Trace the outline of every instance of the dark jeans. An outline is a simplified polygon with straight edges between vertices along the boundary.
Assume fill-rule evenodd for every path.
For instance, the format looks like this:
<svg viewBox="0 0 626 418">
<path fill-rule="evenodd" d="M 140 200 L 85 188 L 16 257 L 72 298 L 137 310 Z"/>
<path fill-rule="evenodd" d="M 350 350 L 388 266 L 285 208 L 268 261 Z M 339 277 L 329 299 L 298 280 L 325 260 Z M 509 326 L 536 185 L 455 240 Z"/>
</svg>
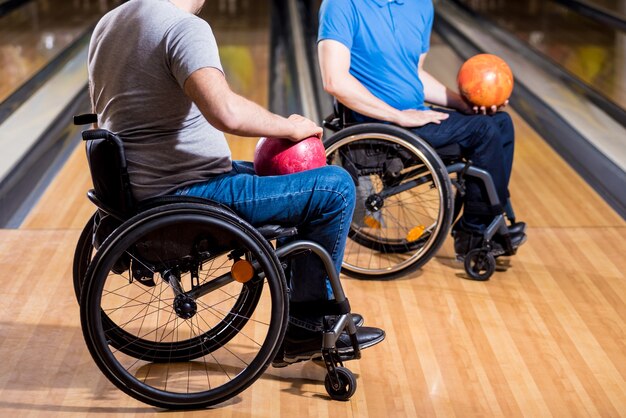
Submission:
<svg viewBox="0 0 626 418">
<path fill-rule="evenodd" d="M 508 186 L 512 169 L 514 150 L 514 129 L 512 121 L 508 113 L 498 112 L 493 115 L 467 115 L 454 111 L 436 109 L 447 112 L 450 116 L 439 125 L 430 124 L 411 130 L 437 148 L 450 144 L 459 143 L 464 156 L 473 162 L 476 167 L 484 169 L 491 174 L 502 207 L 506 206 L 509 196 Z M 469 177 L 467 179 L 466 203 L 463 216 L 466 223 L 476 226 L 484 225 L 490 222 L 494 214 L 490 212 L 490 207 L 487 196 L 481 181 L 476 181 Z"/>
<path fill-rule="evenodd" d="M 229 206 L 240 216 L 254 226 L 273 224 L 298 227 L 298 238 L 316 242 L 325 248 L 331 256 L 337 273 L 341 267 L 347 236 L 355 205 L 355 190 L 354 183 L 347 172 L 338 166 L 328 166 L 289 175 L 261 177 L 255 174 L 252 164 L 247 162 L 234 161 L 232 171 L 199 183 L 179 189 L 175 194 L 203 197 Z M 325 300 L 332 296 L 324 266 L 317 256 L 312 254 L 296 256 L 291 264 L 290 302 L 301 302 Z M 299 316 L 290 318 L 291 323 L 314 331 L 321 330 L 321 316 Z"/>
<path fill-rule="evenodd" d="M 450 117 L 439 124 L 431 123 L 411 130 L 436 148 L 456 143 L 460 145 L 463 156 L 472 161 L 473 165 L 487 171 L 492 176 L 502 209 L 508 205 L 509 195 L 508 186 L 512 170 L 514 150 L 514 128 L 510 115 L 505 112 L 498 112 L 493 115 L 467 115 L 456 111 L 438 108 L 434 110 L 448 113 Z M 468 226 L 480 229 L 489 224 L 495 215 L 490 204 L 482 182 L 468 177 L 466 183 L 465 205 L 463 215 L 463 220 Z M 355 113 L 353 118 L 359 122 L 375 122 L 375 120 Z"/>
</svg>

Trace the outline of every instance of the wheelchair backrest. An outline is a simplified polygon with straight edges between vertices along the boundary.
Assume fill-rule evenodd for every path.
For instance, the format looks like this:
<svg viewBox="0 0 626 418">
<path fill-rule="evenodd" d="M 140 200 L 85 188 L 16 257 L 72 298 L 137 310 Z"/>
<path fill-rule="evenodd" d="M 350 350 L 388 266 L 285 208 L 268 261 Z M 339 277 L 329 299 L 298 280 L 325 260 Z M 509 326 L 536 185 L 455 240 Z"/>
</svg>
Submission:
<svg viewBox="0 0 626 418">
<path fill-rule="evenodd" d="M 347 127 L 356 123 L 353 116 L 353 112 L 341 103 L 336 99 L 333 99 L 333 113 L 324 119 L 324 126 L 329 129 L 335 132 Z"/>
<path fill-rule="evenodd" d="M 99 208 L 118 218 L 124 219 L 135 211 L 136 203 L 133 197 L 127 169 L 127 165 L 123 143 L 118 136 L 104 129 L 91 129 L 83 132 L 82 136 L 86 143 L 86 151 L 92 180 L 94 188 L 90 197 Z"/>
</svg>

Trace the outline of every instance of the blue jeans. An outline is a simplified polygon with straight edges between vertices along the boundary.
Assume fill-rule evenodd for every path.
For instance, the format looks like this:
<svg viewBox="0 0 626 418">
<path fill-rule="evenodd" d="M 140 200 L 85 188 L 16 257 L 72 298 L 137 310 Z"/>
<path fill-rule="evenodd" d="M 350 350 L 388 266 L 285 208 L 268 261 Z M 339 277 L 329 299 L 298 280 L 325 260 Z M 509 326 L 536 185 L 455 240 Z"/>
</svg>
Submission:
<svg viewBox="0 0 626 418">
<path fill-rule="evenodd" d="M 425 140 L 432 146 L 437 148 L 452 144 L 458 143 L 464 156 L 471 161 L 476 167 L 486 170 L 492 177 L 500 202 L 500 207 L 492 208 L 490 204 L 482 182 L 470 177 L 466 177 L 466 190 L 463 220 L 469 226 L 479 229 L 490 223 L 495 215 L 494 211 L 500 210 L 508 204 L 509 196 L 508 186 L 512 170 L 514 151 L 514 128 L 510 115 L 505 112 L 498 112 L 493 115 L 467 115 L 456 111 L 438 108 L 434 110 L 449 113 L 449 118 L 442 121 L 440 125 L 431 123 L 421 127 L 410 129 L 416 134 Z M 361 122 L 374 120 L 355 113 L 355 119 Z"/>
<path fill-rule="evenodd" d="M 175 194 L 201 197 L 221 203 L 231 208 L 240 216 L 254 226 L 261 226 L 267 224 L 277 224 L 288 227 L 295 226 L 298 230 L 297 238 L 314 241 L 326 249 L 331 256 L 337 273 L 339 273 L 344 252 L 347 236 L 355 205 L 355 193 L 354 182 L 346 171 L 336 166 L 328 166 L 289 175 L 260 177 L 255 174 L 252 163 L 237 161 L 233 161 L 233 169 L 229 172 L 177 190 Z M 293 257 L 290 268 L 290 302 L 304 302 L 326 300 L 332 297 L 327 281 L 327 274 L 322 263 L 316 255 L 309 254 Z M 289 318 L 292 324 L 316 331 L 321 329 L 321 317 L 312 315 L 307 317 Z"/>
</svg>

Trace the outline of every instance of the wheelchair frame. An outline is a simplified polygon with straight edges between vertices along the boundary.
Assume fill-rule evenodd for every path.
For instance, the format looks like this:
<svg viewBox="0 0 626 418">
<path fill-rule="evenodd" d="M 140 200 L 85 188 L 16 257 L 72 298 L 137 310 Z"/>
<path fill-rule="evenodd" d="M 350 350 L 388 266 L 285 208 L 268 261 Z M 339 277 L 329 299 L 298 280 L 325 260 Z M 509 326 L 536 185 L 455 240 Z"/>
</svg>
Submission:
<svg viewBox="0 0 626 418">
<path fill-rule="evenodd" d="M 351 340 L 354 360 L 361 356 L 356 336 L 356 327 L 350 313 L 350 306 L 328 253 L 323 247 L 313 241 L 297 240 L 275 249 L 269 241 L 297 234 L 296 228 L 268 225 L 255 229 L 225 206 L 204 199 L 181 196 L 165 196 L 137 204 L 132 197 L 122 141 L 117 135 L 102 129 L 83 131 L 94 187 L 87 195 L 101 213 L 115 218 L 119 224 L 102 242 L 94 253 L 93 245 L 95 213 L 88 222 L 80 237 L 75 251 L 73 271 L 75 292 L 81 306 L 81 324 L 86 343 L 94 360 L 105 376 L 122 391 L 139 400 L 152 405 L 173 409 L 207 407 L 224 401 L 243 391 L 261 375 L 278 352 L 285 334 L 289 308 L 284 271 L 284 260 L 297 253 L 310 252 L 320 258 L 326 268 L 335 299 L 326 314 L 338 314 L 338 320 L 323 332 L 321 353 L 327 372 L 324 386 L 332 399 L 347 400 L 355 393 L 357 383 L 354 374 L 344 367 L 336 346 L 337 340 L 345 329 Z M 138 287 L 144 295 L 155 285 L 153 274 L 160 273 L 162 285 L 172 294 L 170 315 L 174 312 L 176 323 L 192 320 L 203 297 L 217 291 L 237 280 L 234 268 L 204 283 L 200 283 L 198 264 L 202 267 L 210 251 L 196 251 L 198 243 L 193 244 L 195 259 L 190 255 L 170 264 L 166 257 L 157 257 L 164 269 L 151 268 L 134 252 L 146 246 L 141 240 L 153 233 L 159 233 L 160 224 L 170 228 L 180 219 L 202 226 L 208 231 L 213 224 L 223 229 L 227 224 L 233 232 L 232 240 L 241 237 L 251 243 L 244 251 L 238 247 L 224 252 L 230 260 L 241 261 L 253 271 L 241 288 L 269 287 L 272 304 L 268 330 L 268 335 L 253 360 L 234 377 L 222 385 L 191 393 L 179 393 L 168 390 L 166 378 L 165 388 L 153 387 L 147 376 L 143 379 L 130 373 L 116 356 L 120 353 L 154 365 L 157 371 L 162 363 L 177 365 L 181 360 L 193 367 L 201 367 L 196 359 L 209 354 L 216 360 L 213 353 L 241 333 L 249 320 L 231 310 L 215 328 L 222 327 L 212 334 L 208 332 L 182 341 L 153 341 L 140 334 L 125 331 L 123 321 L 117 322 L 108 315 L 115 315 L 115 310 L 107 311 L 102 305 L 107 281 L 113 272 Z M 253 295 L 241 302 L 243 290 L 233 306 L 251 310 L 250 317 L 258 310 L 258 297 Z M 78 125 L 97 123 L 97 115 L 79 115 L 73 122 Z M 116 264 L 128 254 L 130 264 L 120 273 L 116 272 Z M 181 284 L 185 274 L 190 276 L 192 289 L 185 291 Z M 100 176 L 102 170 L 110 171 L 112 167 L 117 172 L 108 178 Z M 114 288 L 113 295 L 118 297 L 121 288 Z M 260 253 L 251 253 L 255 245 Z M 207 335 L 213 335 L 208 343 Z"/>
<path fill-rule="evenodd" d="M 456 179 L 449 181 L 455 186 L 457 193 L 454 204 L 454 213 L 449 225 L 443 225 L 443 233 L 447 233 L 452 223 L 460 214 L 464 192 L 465 177 L 478 178 L 484 185 L 491 207 L 500 207 L 500 203 L 492 177 L 488 172 L 473 165 L 471 161 L 462 157 L 460 147 L 455 144 L 436 149 L 421 138 L 404 128 L 382 123 L 357 123 L 351 120 L 351 111 L 336 100 L 334 100 L 334 113 L 325 118 L 324 126 L 336 133 L 325 139 L 329 161 L 333 150 L 331 146 L 344 129 L 350 128 L 352 136 L 365 136 L 372 135 L 372 138 L 385 138 L 380 132 L 393 130 L 405 136 L 425 150 L 424 154 L 436 171 L 444 171 L 450 175 L 456 173 Z M 504 249 L 506 255 L 513 255 L 517 251 L 513 247 L 508 233 L 507 218 L 514 224 L 515 216 L 511 207 L 507 202 L 504 213 L 495 214 L 494 218 L 484 231 L 482 247 L 471 250 L 464 258 L 464 268 L 469 277 L 474 280 L 488 280 L 495 271 L 496 262 L 492 250 L 494 236 L 499 233 L 504 237 Z M 394 267 L 389 268 L 390 272 L 369 271 L 365 268 L 359 270 L 347 265 L 344 258 L 342 271 L 348 275 L 362 279 L 392 279 L 418 269 L 431 259 L 443 243 L 443 239 L 435 239 L 434 251 L 425 252 L 421 258 L 415 257 L 410 266 L 394 271 Z M 371 139 L 358 139 L 354 142 L 367 141 Z M 445 220 L 449 217 L 440 215 L 440 219 Z M 386 251 L 382 251 L 380 256 L 386 256 Z M 443 205 L 443 211 L 450 209 Z M 408 140 L 400 138 L 399 142 Z M 404 190 L 410 189 L 410 184 Z M 407 142 L 405 148 L 410 147 Z"/>
</svg>

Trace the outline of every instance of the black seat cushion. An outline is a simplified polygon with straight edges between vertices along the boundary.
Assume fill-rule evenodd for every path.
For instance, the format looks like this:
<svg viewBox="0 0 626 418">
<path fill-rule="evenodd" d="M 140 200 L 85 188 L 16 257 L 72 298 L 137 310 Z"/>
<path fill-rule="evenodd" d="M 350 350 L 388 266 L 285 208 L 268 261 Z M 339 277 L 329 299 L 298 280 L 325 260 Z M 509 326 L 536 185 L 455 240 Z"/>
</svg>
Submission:
<svg viewBox="0 0 626 418">
<path fill-rule="evenodd" d="M 460 146 L 457 142 L 453 144 L 445 145 L 445 146 L 437 148 L 435 150 L 442 160 L 457 159 L 462 157 L 462 151 Z"/>
</svg>

